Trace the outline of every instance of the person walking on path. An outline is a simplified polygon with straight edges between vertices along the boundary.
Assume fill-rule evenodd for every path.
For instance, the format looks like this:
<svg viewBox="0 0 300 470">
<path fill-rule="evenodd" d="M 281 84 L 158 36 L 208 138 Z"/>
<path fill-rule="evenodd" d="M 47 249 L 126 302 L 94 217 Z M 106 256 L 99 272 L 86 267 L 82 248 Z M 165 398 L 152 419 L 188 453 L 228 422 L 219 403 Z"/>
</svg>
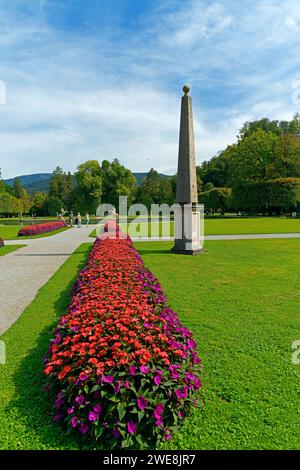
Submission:
<svg viewBox="0 0 300 470">
<path fill-rule="evenodd" d="M 74 212 L 70 211 L 69 216 L 69 224 L 72 228 L 73 224 L 73 213 Z"/>
<path fill-rule="evenodd" d="M 77 218 L 77 228 L 81 228 L 81 216 L 80 211 L 77 215 L 76 220 Z"/>
<path fill-rule="evenodd" d="M 90 221 L 90 218 L 89 213 L 86 213 L 85 217 L 86 219 L 86 226 L 88 226 Z"/>
</svg>

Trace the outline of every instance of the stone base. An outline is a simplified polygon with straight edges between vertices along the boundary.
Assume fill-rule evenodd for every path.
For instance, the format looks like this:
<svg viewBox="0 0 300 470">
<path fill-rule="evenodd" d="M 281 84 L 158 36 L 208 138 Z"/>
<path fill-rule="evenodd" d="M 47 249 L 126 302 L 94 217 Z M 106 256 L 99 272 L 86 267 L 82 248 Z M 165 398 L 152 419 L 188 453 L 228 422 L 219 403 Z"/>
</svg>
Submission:
<svg viewBox="0 0 300 470">
<path fill-rule="evenodd" d="M 201 254 L 203 252 L 203 248 L 195 250 L 189 250 L 179 249 L 174 246 L 171 250 L 171 253 L 176 254 L 186 255 L 195 256 Z"/>
</svg>

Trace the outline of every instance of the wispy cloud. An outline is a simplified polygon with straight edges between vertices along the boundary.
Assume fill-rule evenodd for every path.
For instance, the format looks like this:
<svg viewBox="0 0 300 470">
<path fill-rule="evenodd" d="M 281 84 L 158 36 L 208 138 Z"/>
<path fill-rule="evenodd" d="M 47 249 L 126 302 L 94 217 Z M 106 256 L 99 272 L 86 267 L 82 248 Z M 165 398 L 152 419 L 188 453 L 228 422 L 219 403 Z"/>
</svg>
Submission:
<svg viewBox="0 0 300 470">
<path fill-rule="evenodd" d="M 169 173 L 176 171 L 181 86 L 185 81 L 190 83 L 193 97 L 198 161 L 208 158 L 233 141 L 245 120 L 268 116 L 272 118 L 290 118 L 298 109 L 292 101 L 292 83 L 300 78 L 298 60 L 300 49 L 300 3 L 296 0 L 285 0 L 278 2 L 267 0 L 221 1 L 197 0 L 155 2 L 134 8 L 134 2 L 115 0 L 106 4 L 93 0 L 62 2 L 51 0 L 12 0 L 0 3 L 0 52 L 1 56 L 0 79 L 5 81 L 7 89 L 7 104 L 0 107 L 0 165 L 5 176 L 38 171 L 51 171 L 57 164 L 73 171 L 80 162 L 89 158 L 118 158 L 135 171 L 146 171 L 152 166 Z"/>
</svg>

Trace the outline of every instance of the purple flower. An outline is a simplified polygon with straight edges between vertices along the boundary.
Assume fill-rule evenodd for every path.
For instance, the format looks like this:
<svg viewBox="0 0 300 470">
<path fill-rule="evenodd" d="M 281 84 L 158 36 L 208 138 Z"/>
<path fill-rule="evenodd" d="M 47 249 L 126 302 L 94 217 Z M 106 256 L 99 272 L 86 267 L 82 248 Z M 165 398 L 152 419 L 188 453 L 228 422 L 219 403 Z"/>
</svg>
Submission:
<svg viewBox="0 0 300 470">
<path fill-rule="evenodd" d="M 112 432 L 113 437 L 116 439 L 120 438 L 121 434 L 120 433 L 117 429 L 113 429 Z"/>
<path fill-rule="evenodd" d="M 163 404 L 159 404 L 155 407 L 154 412 L 154 417 L 157 419 L 163 414 L 164 410 L 164 406 Z"/>
<path fill-rule="evenodd" d="M 168 441 L 172 438 L 172 434 L 165 434 L 165 440 Z"/>
<path fill-rule="evenodd" d="M 79 380 L 80 379 L 82 381 L 86 381 L 89 377 L 87 373 L 83 372 L 81 373 L 80 374 Z"/>
<path fill-rule="evenodd" d="M 92 411 L 88 413 L 90 414 L 89 415 L 88 417 L 89 421 L 94 422 L 96 422 L 97 421 L 99 417 L 99 413 L 95 412 L 96 411 Z"/>
<path fill-rule="evenodd" d="M 147 406 L 148 405 L 148 401 L 143 397 L 142 396 L 137 399 L 137 403 L 140 410 L 144 410 Z"/>
<path fill-rule="evenodd" d="M 127 428 L 129 433 L 134 434 L 137 430 L 137 425 L 135 424 L 133 420 L 130 420 L 127 424 Z"/>
<path fill-rule="evenodd" d="M 114 377 L 109 375 L 107 376 L 103 376 L 103 381 L 106 383 L 113 383 L 114 381 Z"/>
<path fill-rule="evenodd" d="M 187 346 L 191 349 L 195 350 L 197 346 L 197 344 L 194 340 L 190 339 L 188 339 L 187 342 Z"/>
<path fill-rule="evenodd" d="M 182 387 L 181 389 L 177 389 L 175 393 L 178 399 L 180 400 L 187 397 L 188 395 L 188 387 Z"/>
<path fill-rule="evenodd" d="M 160 415 L 157 419 L 156 417 L 155 425 L 158 427 L 161 427 L 163 424 L 163 419 Z"/>
<path fill-rule="evenodd" d="M 130 387 L 130 383 L 128 380 L 124 382 L 124 387 L 127 389 L 131 388 Z"/>
<path fill-rule="evenodd" d="M 141 366 L 140 369 L 141 373 L 146 374 L 148 371 L 148 367 L 144 366 Z"/>
<path fill-rule="evenodd" d="M 100 414 L 102 410 L 102 408 L 100 404 L 96 404 L 93 409 L 94 411 L 95 412 Z"/>
<path fill-rule="evenodd" d="M 84 403 L 85 401 L 84 397 L 82 394 L 78 396 L 75 398 L 75 403 L 79 404 L 80 405 Z"/>
<path fill-rule="evenodd" d="M 78 421 L 77 417 L 73 417 L 71 420 L 71 424 L 73 428 L 76 428 L 77 424 L 78 426 Z"/>
<path fill-rule="evenodd" d="M 119 393 L 121 386 L 120 382 L 117 382 L 115 385 L 115 393 Z"/>
<path fill-rule="evenodd" d="M 89 426 L 87 424 L 81 423 L 79 427 L 79 430 L 81 434 L 86 434 L 89 430 Z"/>
<path fill-rule="evenodd" d="M 156 375 L 154 378 L 154 383 L 158 386 L 160 385 L 161 381 L 162 380 L 160 375 Z"/>
<path fill-rule="evenodd" d="M 67 414 L 69 415 L 74 413 L 74 406 L 67 409 Z"/>
<path fill-rule="evenodd" d="M 135 366 L 131 366 L 130 365 L 129 370 L 130 375 L 134 376 L 136 372 L 137 368 Z"/>
</svg>

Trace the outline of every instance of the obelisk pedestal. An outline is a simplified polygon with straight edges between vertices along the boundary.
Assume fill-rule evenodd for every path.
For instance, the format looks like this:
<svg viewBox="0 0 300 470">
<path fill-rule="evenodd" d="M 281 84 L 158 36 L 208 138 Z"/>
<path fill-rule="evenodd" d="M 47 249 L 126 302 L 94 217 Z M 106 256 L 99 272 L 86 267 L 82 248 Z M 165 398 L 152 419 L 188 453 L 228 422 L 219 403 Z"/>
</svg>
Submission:
<svg viewBox="0 0 300 470">
<path fill-rule="evenodd" d="M 187 86 L 183 86 L 184 95 L 181 101 L 181 112 L 178 161 L 177 189 L 176 200 L 176 208 L 174 212 L 175 224 L 175 234 L 174 232 L 175 243 L 172 252 L 179 254 L 196 255 L 202 251 L 203 247 L 203 214 L 204 210 L 203 206 L 198 204 L 197 180 L 196 173 L 195 151 L 193 121 L 192 104 L 192 99 L 188 94 L 191 89 Z"/>
</svg>

